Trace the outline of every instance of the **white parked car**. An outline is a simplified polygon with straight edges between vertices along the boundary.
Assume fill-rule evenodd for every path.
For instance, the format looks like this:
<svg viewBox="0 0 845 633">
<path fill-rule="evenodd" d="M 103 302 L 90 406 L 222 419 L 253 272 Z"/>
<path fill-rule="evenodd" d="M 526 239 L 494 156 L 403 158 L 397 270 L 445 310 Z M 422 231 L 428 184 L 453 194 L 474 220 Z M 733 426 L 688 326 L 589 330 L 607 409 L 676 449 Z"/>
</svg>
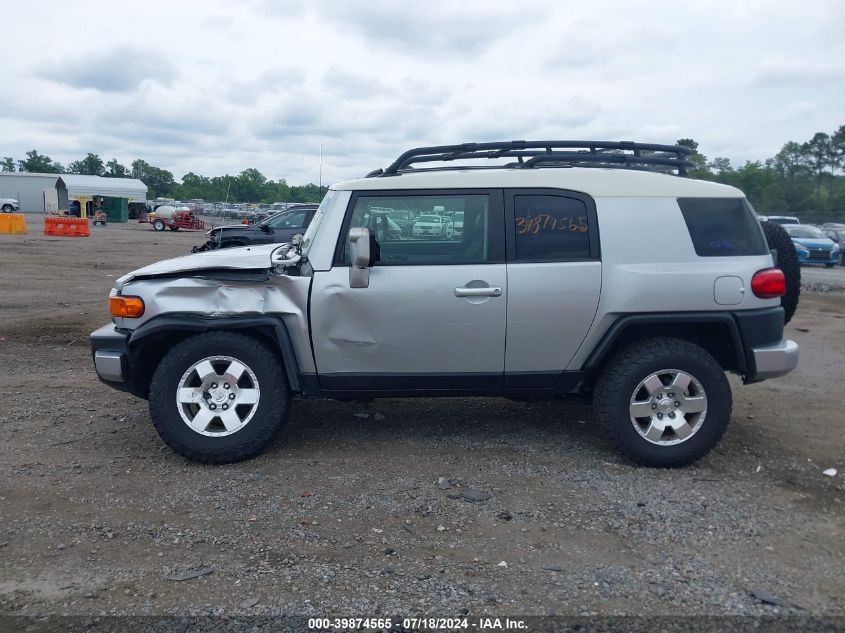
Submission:
<svg viewBox="0 0 845 633">
<path fill-rule="evenodd" d="M 7 213 L 18 212 L 20 209 L 19 201 L 15 199 L 9 198 L 0 198 L 0 209 L 3 213 Z"/>
<path fill-rule="evenodd" d="M 464 212 L 457 212 L 452 217 L 446 228 L 446 235 L 447 239 L 461 239 L 463 232 L 463 228 Z"/>
<path fill-rule="evenodd" d="M 413 237 L 427 237 L 434 236 L 445 237 L 446 233 L 446 226 L 441 215 L 426 214 L 420 216 L 414 224 L 412 231 Z"/>
</svg>

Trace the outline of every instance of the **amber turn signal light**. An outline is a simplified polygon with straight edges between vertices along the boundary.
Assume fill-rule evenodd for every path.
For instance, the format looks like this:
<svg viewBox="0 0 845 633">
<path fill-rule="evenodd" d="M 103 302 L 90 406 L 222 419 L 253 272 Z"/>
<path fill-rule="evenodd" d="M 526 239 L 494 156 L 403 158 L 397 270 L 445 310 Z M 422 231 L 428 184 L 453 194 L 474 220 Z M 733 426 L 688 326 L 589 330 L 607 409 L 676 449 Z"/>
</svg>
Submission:
<svg viewBox="0 0 845 633">
<path fill-rule="evenodd" d="M 116 295 L 109 298 L 109 306 L 111 315 L 115 317 L 128 318 L 136 318 L 142 316 L 145 308 L 143 300 L 140 297 Z"/>
</svg>

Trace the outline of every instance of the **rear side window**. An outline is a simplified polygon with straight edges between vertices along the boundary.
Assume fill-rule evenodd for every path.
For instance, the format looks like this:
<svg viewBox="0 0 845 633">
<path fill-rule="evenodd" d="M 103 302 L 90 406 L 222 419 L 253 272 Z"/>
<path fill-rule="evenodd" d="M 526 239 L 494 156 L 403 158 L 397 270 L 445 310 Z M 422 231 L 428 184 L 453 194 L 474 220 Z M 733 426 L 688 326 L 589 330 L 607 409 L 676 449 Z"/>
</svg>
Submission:
<svg viewBox="0 0 845 633">
<path fill-rule="evenodd" d="M 769 252 L 761 227 L 753 211 L 744 198 L 679 198 L 678 202 L 691 237 L 696 254 L 703 257 L 717 257 L 763 255 Z"/>
<path fill-rule="evenodd" d="M 516 261 L 549 261 L 579 259 L 586 259 L 590 257 L 590 231 L 586 206 L 580 199 L 551 195 L 514 195 L 514 210 L 515 256 Z"/>
</svg>

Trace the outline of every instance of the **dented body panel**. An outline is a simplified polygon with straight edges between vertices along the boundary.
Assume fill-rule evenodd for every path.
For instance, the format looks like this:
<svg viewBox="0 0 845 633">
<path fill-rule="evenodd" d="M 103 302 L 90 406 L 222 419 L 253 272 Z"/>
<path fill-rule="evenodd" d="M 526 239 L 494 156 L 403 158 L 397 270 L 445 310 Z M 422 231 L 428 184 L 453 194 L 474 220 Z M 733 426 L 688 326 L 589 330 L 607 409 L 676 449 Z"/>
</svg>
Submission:
<svg viewBox="0 0 845 633">
<path fill-rule="evenodd" d="M 202 277 L 202 270 L 195 270 L 195 276 L 146 278 L 124 283 L 123 294 L 142 297 L 146 307 L 144 315 L 138 319 L 124 318 L 114 318 L 117 328 L 133 331 L 155 318 L 164 315 L 191 315 L 222 318 L 234 316 L 261 315 L 275 316 L 282 319 L 291 337 L 301 371 L 308 374 L 314 371 L 313 357 L 310 348 L 308 328 L 307 308 L 311 277 L 278 275 L 269 275 L 264 283 L 221 281 L 211 277 Z"/>
<path fill-rule="evenodd" d="M 126 284 L 135 279 L 158 277 L 166 275 L 185 274 L 205 270 L 225 269 L 230 270 L 265 270 L 271 267 L 271 254 L 279 248 L 280 244 L 268 244 L 266 245 L 245 247 L 191 254 L 154 263 L 131 272 L 117 279 L 114 286 L 120 292 Z"/>
</svg>

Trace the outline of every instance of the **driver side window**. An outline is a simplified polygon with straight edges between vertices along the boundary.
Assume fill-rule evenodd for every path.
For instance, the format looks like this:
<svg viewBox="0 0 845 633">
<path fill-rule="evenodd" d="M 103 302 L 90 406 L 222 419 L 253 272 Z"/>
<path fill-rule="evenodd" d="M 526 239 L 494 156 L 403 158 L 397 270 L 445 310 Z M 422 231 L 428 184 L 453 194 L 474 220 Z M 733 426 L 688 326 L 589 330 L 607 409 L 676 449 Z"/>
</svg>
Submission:
<svg viewBox="0 0 845 633">
<path fill-rule="evenodd" d="M 375 266 L 419 265 L 476 264 L 502 261 L 504 257 L 504 236 L 503 213 L 498 203 L 486 192 L 481 193 L 476 190 L 470 193 L 453 193 L 418 195 L 360 195 L 356 198 L 348 222 L 348 228 L 367 228 L 378 243 L 381 257 Z M 340 247 L 339 265 L 349 265 L 348 230 Z"/>
</svg>

